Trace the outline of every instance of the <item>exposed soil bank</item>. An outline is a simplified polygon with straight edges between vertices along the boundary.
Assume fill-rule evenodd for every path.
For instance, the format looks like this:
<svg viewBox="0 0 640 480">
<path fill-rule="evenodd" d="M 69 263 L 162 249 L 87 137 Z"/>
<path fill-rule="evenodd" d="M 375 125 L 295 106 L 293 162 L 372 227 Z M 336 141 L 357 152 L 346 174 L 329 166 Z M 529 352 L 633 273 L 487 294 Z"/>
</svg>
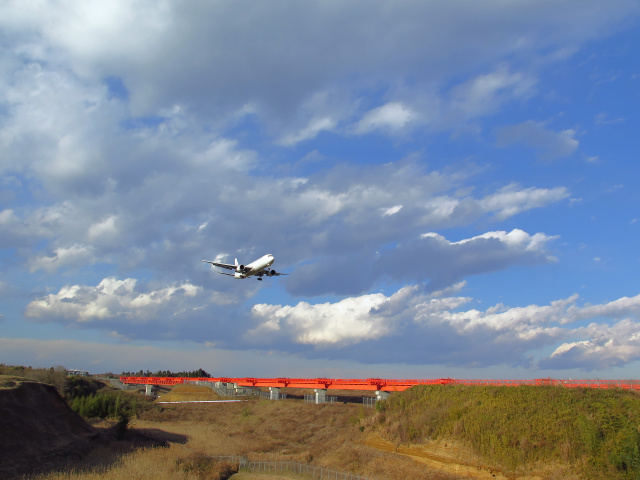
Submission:
<svg viewBox="0 0 640 480">
<path fill-rule="evenodd" d="M 0 376 L 0 478 L 4 478 L 30 472 L 37 471 L 44 465 L 52 465 L 66 458 L 79 458 L 91 449 L 91 439 L 98 437 L 98 432 L 72 410 L 53 386 L 40 383 L 17 377 Z"/>
<path fill-rule="evenodd" d="M 470 458 L 468 462 L 460 460 L 460 454 L 456 455 L 448 455 L 440 444 L 425 445 L 425 444 L 418 445 L 396 446 L 377 435 L 370 435 L 365 439 L 364 444 L 382 451 L 394 452 L 394 453 L 407 456 L 417 461 L 427 464 L 432 468 L 440 471 L 463 476 L 469 478 L 487 480 L 542 480 L 542 477 L 536 476 L 528 476 L 510 477 L 506 476 L 501 472 L 491 467 L 473 462 Z M 457 450 L 452 444 L 450 450 Z"/>
</svg>

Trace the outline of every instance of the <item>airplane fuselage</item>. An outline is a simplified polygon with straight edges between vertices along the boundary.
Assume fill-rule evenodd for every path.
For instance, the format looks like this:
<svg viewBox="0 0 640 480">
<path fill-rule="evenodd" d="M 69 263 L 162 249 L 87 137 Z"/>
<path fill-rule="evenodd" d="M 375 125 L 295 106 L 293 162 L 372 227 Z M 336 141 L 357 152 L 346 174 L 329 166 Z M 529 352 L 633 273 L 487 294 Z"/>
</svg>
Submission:
<svg viewBox="0 0 640 480">
<path fill-rule="evenodd" d="M 231 276 L 237 279 L 244 279 L 250 276 L 256 276 L 258 280 L 262 280 L 262 276 L 273 276 L 288 275 L 268 269 L 274 262 L 274 256 L 271 254 L 266 254 L 260 258 L 246 265 L 239 264 L 236 257 L 234 264 L 219 263 L 214 261 L 202 260 L 204 262 L 209 263 L 217 267 L 233 271 L 234 273 L 217 272 L 226 275 Z"/>
<path fill-rule="evenodd" d="M 249 276 L 254 275 L 264 270 L 273 264 L 274 260 L 274 255 L 268 254 L 246 265 L 239 265 L 236 269 L 236 273 L 234 274 L 234 278 L 241 279 L 246 278 Z"/>
</svg>

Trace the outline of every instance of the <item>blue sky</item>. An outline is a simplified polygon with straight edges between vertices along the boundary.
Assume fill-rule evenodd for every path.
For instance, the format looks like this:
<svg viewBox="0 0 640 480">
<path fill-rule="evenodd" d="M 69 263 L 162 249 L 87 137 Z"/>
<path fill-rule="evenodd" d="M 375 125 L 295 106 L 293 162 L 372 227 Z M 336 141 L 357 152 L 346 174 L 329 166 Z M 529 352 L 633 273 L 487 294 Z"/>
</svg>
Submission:
<svg viewBox="0 0 640 480">
<path fill-rule="evenodd" d="M 4 2 L 0 8 L 0 266 L 0 363 L 40 366 L 62 365 L 94 372 L 202 368 L 217 376 L 456 378 L 636 378 L 640 373 L 639 176 L 637 165 L 640 88 L 640 7 L 636 1 L 500 1 L 204 2 Z M 290 276 L 239 281 L 220 275 L 201 259 L 246 263 L 269 252 L 276 256 L 275 268 Z"/>
</svg>

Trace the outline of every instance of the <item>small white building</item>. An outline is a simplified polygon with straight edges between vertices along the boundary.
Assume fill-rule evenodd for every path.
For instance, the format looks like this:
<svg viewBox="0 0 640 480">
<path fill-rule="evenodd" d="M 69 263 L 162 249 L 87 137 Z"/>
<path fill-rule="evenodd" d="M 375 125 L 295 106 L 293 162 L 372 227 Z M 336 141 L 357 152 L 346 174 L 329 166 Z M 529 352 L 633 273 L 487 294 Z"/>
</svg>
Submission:
<svg viewBox="0 0 640 480">
<path fill-rule="evenodd" d="M 89 372 L 87 371 L 81 370 L 77 370 L 73 369 L 67 371 L 69 376 L 89 376 Z"/>
</svg>

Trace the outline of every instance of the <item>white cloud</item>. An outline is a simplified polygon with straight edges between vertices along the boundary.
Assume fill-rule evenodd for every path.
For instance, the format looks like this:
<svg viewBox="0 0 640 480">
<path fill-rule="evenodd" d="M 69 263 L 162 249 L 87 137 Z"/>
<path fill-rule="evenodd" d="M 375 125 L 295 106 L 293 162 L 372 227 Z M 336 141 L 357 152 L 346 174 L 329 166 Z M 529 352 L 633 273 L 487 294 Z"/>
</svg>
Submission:
<svg viewBox="0 0 640 480">
<path fill-rule="evenodd" d="M 640 359 L 640 320 L 634 304 L 628 306 L 634 313 L 635 319 L 624 319 L 610 326 L 593 323 L 586 327 L 567 325 L 577 319 L 595 318 L 600 312 L 619 313 L 617 305 L 629 303 L 624 299 L 593 307 L 578 307 L 578 295 L 555 301 L 548 305 L 533 305 L 511 308 L 498 304 L 483 311 L 475 309 L 463 310 L 473 299 L 466 297 L 443 297 L 441 293 L 425 296 L 417 286 L 403 288 L 389 297 L 379 294 L 351 298 L 334 303 L 312 304 L 301 302 L 294 306 L 259 304 L 254 307 L 252 314 L 259 324 L 246 337 L 247 341 L 259 346 L 264 342 L 280 344 L 284 338 L 296 344 L 327 348 L 331 346 L 334 356 L 337 348 L 352 348 L 356 356 L 360 351 L 358 345 L 367 345 L 367 351 L 374 351 L 391 342 L 396 348 L 404 343 L 408 348 L 417 348 L 421 341 L 432 345 L 433 351 L 422 352 L 424 362 L 438 362 L 437 356 L 444 354 L 441 345 L 447 345 L 463 364 L 463 358 L 483 358 L 483 364 L 497 364 L 508 358 L 511 363 L 527 362 L 527 356 L 541 347 L 558 345 L 550 356 L 536 359 L 542 368 L 570 369 L 605 369 Z M 405 355 L 394 350 L 393 359 L 408 361 L 411 353 L 408 349 Z M 557 344 L 572 337 L 583 337 L 579 340 Z"/>
<path fill-rule="evenodd" d="M 315 138 L 321 131 L 330 131 L 334 129 L 337 123 L 332 119 L 327 117 L 322 118 L 313 118 L 305 128 L 296 134 L 290 134 L 283 137 L 279 142 L 281 145 L 288 146 L 292 146 L 300 142 Z"/>
<path fill-rule="evenodd" d="M 93 224 L 89 227 L 88 232 L 88 239 L 91 241 L 104 241 L 106 236 L 107 240 L 115 239 L 118 233 L 118 230 L 116 225 L 117 217 L 116 215 L 111 215 L 102 221 Z"/>
<path fill-rule="evenodd" d="M 516 144 L 521 144 L 539 151 L 541 158 L 548 160 L 570 156 L 576 150 L 579 145 L 579 141 L 574 138 L 577 132 L 572 129 L 568 129 L 557 132 L 547 129 L 543 123 L 537 123 L 530 121 L 516 125 L 501 127 L 496 130 L 497 138 L 497 145 L 500 147 L 507 147 Z"/>
<path fill-rule="evenodd" d="M 30 318 L 46 321 L 57 318 L 64 322 L 76 323 L 97 322 L 108 319 L 125 319 L 129 322 L 144 323 L 152 320 L 162 310 L 168 309 L 170 315 L 174 314 L 200 292 L 202 288 L 186 283 L 176 286 L 174 285 L 146 292 L 138 292 L 136 279 L 128 278 L 121 281 L 111 277 L 103 279 L 96 287 L 77 285 L 65 286 L 56 294 L 50 294 L 41 299 L 32 301 L 27 305 L 25 315 Z"/>
<path fill-rule="evenodd" d="M 355 134 L 360 135 L 366 134 L 378 130 L 396 133 L 406 128 L 415 119 L 416 115 L 410 108 L 399 102 L 390 102 L 380 107 L 375 108 L 365 113 L 361 120 L 357 124 L 353 130 Z"/>
<path fill-rule="evenodd" d="M 385 216 L 390 216 L 395 214 L 399 212 L 403 207 L 403 205 L 394 205 L 396 206 L 381 209 L 382 211 L 382 215 Z"/>
<path fill-rule="evenodd" d="M 75 244 L 67 248 L 63 247 L 55 249 L 53 256 L 42 256 L 33 258 L 29 261 L 30 267 L 30 271 L 33 272 L 39 269 L 43 269 L 50 274 L 57 272 L 62 268 L 71 267 L 76 268 L 94 263 L 95 259 L 94 253 L 92 248 L 85 245 L 79 245 Z"/>
<path fill-rule="evenodd" d="M 581 194 L 580 180 L 554 174 L 537 176 L 504 168 L 485 149 L 486 116 L 502 113 L 532 119 L 531 101 L 548 65 L 567 61 L 587 41 L 615 30 L 620 20 L 639 13 L 634 1 L 604 9 L 597 0 L 561 0 L 549 16 L 549 5 L 508 3 L 417 2 L 407 6 L 380 2 L 261 4 L 247 10 L 244 4 L 112 1 L 89 0 L 78 5 L 10 0 L 4 4 L 0 23 L 6 54 L 0 57 L 0 201 L 0 241 L 4 286 L 16 277 L 12 305 L 24 310 L 27 295 L 48 291 L 26 306 L 27 318 L 111 332 L 115 338 L 172 337 L 228 345 L 258 324 L 254 332 L 279 341 L 274 349 L 362 347 L 361 356 L 403 340 L 413 347 L 392 352 L 402 364 L 440 353 L 445 362 L 471 363 L 486 354 L 488 363 L 522 359 L 521 346 L 582 342 L 604 347 L 607 341 L 569 327 L 597 312 L 558 305 L 479 309 L 472 299 L 460 296 L 467 277 L 552 262 L 563 254 L 550 249 L 558 233 L 565 237 L 560 216 L 551 227 L 533 227 L 521 213 L 554 205 L 569 197 L 568 183 Z M 569 156 L 579 148 L 578 131 L 530 121 L 498 129 L 498 145 L 534 148 L 546 158 Z M 281 265 L 296 272 L 267 287 L 261 282 L 227 282 L 200 263 L 201 258 L 254 257 L 271 250 Z M 284 288 L 290 294 L 339 296 L 324 304 L 267 305 L 261 292 L 262 311 L 248 318 L 249 302 L 265 288 L 283 304 Z M 492 349 L 500 340 L 501 353 L 482 351 L 469 339 L 447 353 L 447 340 L 466 340 L 470 331 Z M 617 311 L 638 314 L 621 300 L 618 305 L 597 306 L 605 317 Z M 371 292 L 407 281 L 414 284 L 389 296 Z M 448 137 L 447 131 L 476 133 L 471 145 Z M 546 97 L 535 105 L 547 111 L 558 106 Z M 617 117 L 591 114 L 599 126 Z M 513 178 L 530 178 L 525 186 L 511 183 Z M 149 283 L 133 280 L 143 271 Z M 346 359 L 357 352 L 339 351 Z"/>
<path fill-rule="evenodd" d="M 563 0 L 549 16 L 547 4 L 523 8 L 518 4 L 481 4 L 460 8 L 459 1 L 442 4 L 421 3 L 389 6 L 381 2 L 325 5 L 321 2 L 310 2 L 292 9 L 285 3 L 255 7 L 248 16 L 244 5 L 193 4 L 186 7 L 169 0 L 159 5 L 141 3 L 88 1 L 71 9 L 54 3 L 38 5 L 10 1 L 3 12 L 2 26 L 20 46 L 21 53 L 37 61 L 44 60 L 73 72 L 84 79 L 120 78 L 127 89 L 133 116 L 146 117 L 178 105 L 203 116 L 226 117 L 250 106 L 250 111 L 258 116 L 295 117 L 298 109 L 317 95 L 331 90 L 342 100 L 358 98 L 362 89 L 396 86 L 409 77 L 418 85 L 432 85 L 446 78 L 517 55 L 530 61 L 533 51 L 550 51 L 549 58 L 583 40 L 597 37 L 620 20 L 638 12 L 631 1 L 605 11 L 595 2 L 581 3 Z M 502 66 L 460 84 L 452 94 L 458 114 L 468 117 L 486 114 L 508 98 L 526 98 L 533 86 L 532 76 Z M 408 105 L 398 108 L 404 100 L 393 99 L 386 105 L 396 105 L 396 115 L 383 114 L 382 123 L 363 123 L 364 130 L 384 126 L 395 128 L 406 126 Z M 208 45 L 196 62 L 183 52 L 193 52 L 200 45 Z M 310 125 L 318 112 L 309 112 L 307 120 L 293 122 Z M 378 35 L 388 29 L 396 34 Z M 236 34 L 251 29 L 252 35 Z M 287 125 L 285 131 L 300 130 Z M 355 17 L 359 28 L 352 28 Z"/>
<path fill-rule="evenodd" d="M 546 242 L 556 237 L 550 237 L 539 233 L 532 236 L 525 232 L 519 229 L 515 229 L 510 232 L 500 231 L 487 232 L 478 236 L 451 243 L 453 245 L 461 245 L 472 242 L 479 239 L 496 239 L 504 243 L 513 248 L 519 248 L 524 247 L 524 250 L 538 250 L 542 248 Z M 436 234 L 430 233 L 426 234 L 423 234 L 423 237 L 432 237 Z"/>
<path fill-rule="evenodd" d="M 623 297 L 602 305 L 588 305 L 576 311 L 575 314 L 577 318 L 594 318 L 599 316 L 606 317 L 618 318 L 630 315 L 640 316 L 640 295 L 633 297 Z"/>
<path fill-rule="evenodd" d="M 273 332 L 285 331 L 292 336 L 295 343 L 319 345 L 326 344 L 347 344 L 380 337 L 389 331 L 390 326 L 370 315 L 371 311 L 388 299 L 381 294 L 372 294 L 354 298 L 348 298 L 333 304 L 329 303 L 324 304 L 312 305 L 306 302 L 300 302 L 295 307 L 285 306 L 273 306 L 262 304 L 255 305 L 252 310 L 252 315 L 262 323 L 256 328 L 248 332 L 248 338 L 261 342 Z"/>
<path fill-rule="evenodd" d="M 569 336 L 573 337 L 578 336 L 587 338 L 583 340 L 566 342 L 557 347 L 548 359 L 541 361 L 542 366 L 553 368 L 580 368 L 586 370 L 603 370 L 640 360 L 640 323 L 637 316 L 635 320 L 625 319 L 611 325 L 592 323 L 587 327 L 574 330 Z"/>
<path fill-rule="evenodd" d="M 502 188 L 496 193 L 490 194 L 479 201 L 483 209 L 488 212 L 495 212 L 495 216 L 499 219 L 503 220 L 517 214 L 534 208 L 538 208 L 564 199 L 568 197 L 569 193 L 565 187 L 556 187 L 551 189 L 537 188 L 532 187 L 523 189 L 516 185 L 512 184 Z"/>
<path fill-rule="evenodd" d="M 497 271 L 505 270 L 518 265 L 542 265 L 558 260 L 548 251 L 548 246 L 556 237 L 540 233 L 531 235 L 521 230 L 516 229 L 508 233 L 503 231 L 491 232 L 471 238 L 453 242 L 434 232 L 375 251 L 360 250 L 347 257 L 320 257 L 316 262 L 303 265 L 296 269 L 296 281 L 287 284 L 287 289 L 292 295 L 359 294 L 375 287 L 378 283 L 389 280 L 396 282 L 414 282 L 426 284 L 432 291 L 450 288 L 472 275 L 484 275 Z M 335 264 L 357 265 L 361 267 L 344 269 L 340 275 L 335 275 Z"/>
<path fill-rule="evenodd" d="M 528 76 L 521 73 L 512 73 L 506 66 L 501 66 L 496 71 L 476 77 L 453 88 L 450 93 L 452 114 L 459 115 L 465 120 L 495 112 L 505 101 L 520 97 L 528 97 L 532 95 L 535 80 Z"/>
</svg>

